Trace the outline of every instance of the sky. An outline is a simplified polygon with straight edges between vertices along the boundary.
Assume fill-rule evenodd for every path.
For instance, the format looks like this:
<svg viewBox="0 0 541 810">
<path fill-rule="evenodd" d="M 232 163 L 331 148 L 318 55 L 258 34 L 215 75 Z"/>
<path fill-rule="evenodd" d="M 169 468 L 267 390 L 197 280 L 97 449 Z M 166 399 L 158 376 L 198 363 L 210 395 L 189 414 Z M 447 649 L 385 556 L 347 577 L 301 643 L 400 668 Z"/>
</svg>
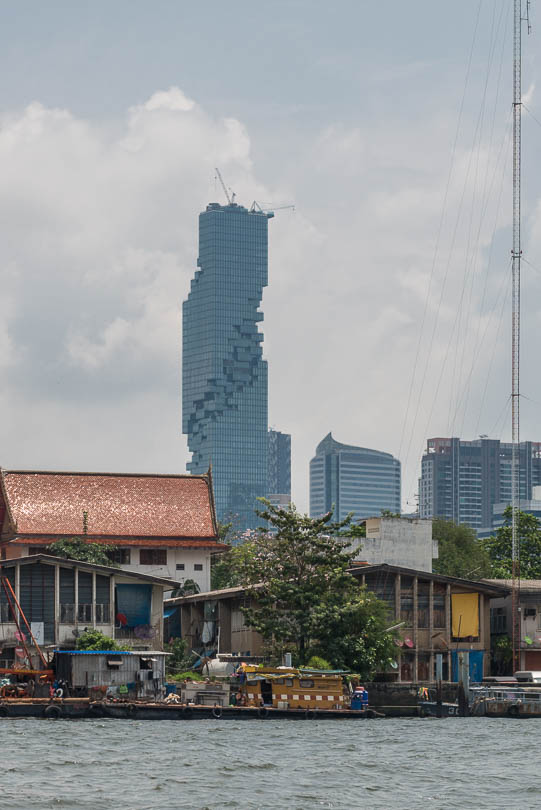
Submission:
<svg viewBox="0 0 541 810">
<path fill-rule="evenodd" d="M 211 201 L 225 202 L 213 168 L 217 165 L 241 204 L 296 205 L 278 212 L 269 225 L 269 285 L 264 294 L 264 353 L 269 365 L 269 420 L 272 427 L 292 434 L 292 495 L 300 510 L 308 508 L 308 464 L 317 444 L 331 430 L 336 440 L 393 453 L 403 464 L 403 509 L 413 511 L 422 451 L 429 436 L 510 438 L 510 330 L 512 3 L 508 0 L 442 2 L 277 0 L 273 3 L 157 0 L 1 2 L 0 8 L 0 465 L 6 468 L 183 473 L 189 456 L 181 427 L 181 308 L 196 266 L 198 213 Z M 541 391 L 537 355 L 541 317 L 541 105 L 538 92 L 541 52 L 534 2 L 531 33 L 523 42 L 523 211 L 521 438 L 541 441 Z"/>
</svg>

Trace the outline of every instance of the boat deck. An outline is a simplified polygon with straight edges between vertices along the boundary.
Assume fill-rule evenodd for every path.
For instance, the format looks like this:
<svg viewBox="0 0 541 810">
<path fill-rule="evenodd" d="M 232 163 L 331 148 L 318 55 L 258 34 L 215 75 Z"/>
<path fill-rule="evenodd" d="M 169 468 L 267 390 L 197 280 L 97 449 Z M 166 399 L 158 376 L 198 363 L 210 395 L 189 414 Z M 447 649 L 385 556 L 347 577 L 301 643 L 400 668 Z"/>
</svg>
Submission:
<svg viewBox="0 0 541 810">
<path fill-rule="evenodd" d="M 69 698 L 56 700 L 27 698 L 23 699 L 5 699 L 0 704 L 0 719 L 28 717 L 42 717 L 48 719 L 71 719 L 98 718 L 154 720 L 237 719 L 257 719 L 261 720 L 281 718 L 304 720 L 321 719 L 354 720 L 381 718 L 383 714 L 372 709 L 362 710 L 352 710 L 348 709 L 330 710 L 279 709 L 270 707 L 246 707 L 230 706 L 186 705 L 171 703 L 91 701 L 87 698 Z"/>
</svg>

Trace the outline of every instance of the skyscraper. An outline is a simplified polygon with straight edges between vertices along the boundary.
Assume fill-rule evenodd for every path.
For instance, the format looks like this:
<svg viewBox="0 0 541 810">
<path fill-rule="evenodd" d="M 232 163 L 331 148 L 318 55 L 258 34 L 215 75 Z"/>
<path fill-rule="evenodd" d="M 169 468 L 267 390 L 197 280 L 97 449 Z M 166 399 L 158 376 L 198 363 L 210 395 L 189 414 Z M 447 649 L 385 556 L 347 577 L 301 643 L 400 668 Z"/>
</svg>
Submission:
<svg viewBox="0 0 541 810">
<path fill-rule="evenodd" d="M 234 203 L 223 206 L 212 202 L 199 217 L 199 254 L 196 271 L 187 300 L 183 303 L 183 432 L 187 434 L 192 458 L 187 466 L 190 473 L 201 474 L 212 464 L 217 516 L 222 521 L 233 520 L 237 529 L 253 528 L 260 523 L 254 512 L 256 498 L 267 494 L 268 420 L 268 386 L 267 363 L 262 357 L 262 336 L 257 325 L 264 317 L 258 310 L 268 275 L 268 220 L 272 214 L 251 210 Z"/>
<path fill-rule="evenodd" d="M 491 528 L 494 520 L 493 507 L 497 504 L 511 504 L 512 445 L 495 439 L 483 438 L 471 441 L 464 441 L 454 438 L 428 438 L 426 452 L 422 457 L 421 477 L 419 481 L 419 505 L 421 518 L 441 517 L 459 523 L 465 523 L 476 529 Z M 541 443 L 525 441 L 520 443 L 519 456 L 519 474 L 520 500 L 532 500 L 533 487 L 541 484 Z"/>
<path fill-rule="evenodd" d="M 317 446 L 315 456 L 310 462 L 310 517 L 318 517 L 334 508 L 334 520 L 343 520 L 351 511 L 356 519 L 379 516 L 384 509 L 399 514 L 401 507 L 401 464 L 391 454 L 375 450 L 342 444 L 333 439 L 330 432 Z"/>
<path fill-rule="evenodd" d="M 268 433 L 268 495 L 279 495 L 291 496 L 291 435 L 270 429 Z"/>
</svg>

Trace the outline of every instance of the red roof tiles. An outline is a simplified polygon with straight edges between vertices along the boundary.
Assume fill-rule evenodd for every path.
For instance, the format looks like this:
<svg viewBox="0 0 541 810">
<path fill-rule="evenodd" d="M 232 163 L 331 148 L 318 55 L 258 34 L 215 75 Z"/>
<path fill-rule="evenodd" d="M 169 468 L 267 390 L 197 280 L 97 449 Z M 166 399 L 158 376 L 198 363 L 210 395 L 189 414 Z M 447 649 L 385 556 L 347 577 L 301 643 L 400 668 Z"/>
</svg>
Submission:
<svg viewBox="0 0 541 810">
<path fill-rule="evenodd" d="M 216 526 L 210 480 L 208 476 L 127 475 L 121 474 L 2 471 L 2 484 L 18 535 L 83 535 L 83 513 L 87 512 L 87 532 L 89 536 L 100 536 L 104 538 L 164 538 L 197 540 L 211 542 L 216 539 Z"/>
</svg>

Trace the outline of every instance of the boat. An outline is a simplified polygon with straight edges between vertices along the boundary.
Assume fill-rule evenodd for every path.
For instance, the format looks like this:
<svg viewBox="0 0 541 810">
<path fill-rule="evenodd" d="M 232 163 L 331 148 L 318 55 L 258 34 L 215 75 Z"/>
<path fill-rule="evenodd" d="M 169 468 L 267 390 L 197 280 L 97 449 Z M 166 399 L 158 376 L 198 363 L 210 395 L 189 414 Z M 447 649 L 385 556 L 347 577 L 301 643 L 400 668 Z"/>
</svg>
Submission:
<svg viewBox="0 0 541 810">
<path fill-rule="evenodd" d="M 541 718 L 541 689 L 524 687 L 484 687 L 470 688 L 470 714 L 474 716 L 522 718 Z"/>
</svg>

